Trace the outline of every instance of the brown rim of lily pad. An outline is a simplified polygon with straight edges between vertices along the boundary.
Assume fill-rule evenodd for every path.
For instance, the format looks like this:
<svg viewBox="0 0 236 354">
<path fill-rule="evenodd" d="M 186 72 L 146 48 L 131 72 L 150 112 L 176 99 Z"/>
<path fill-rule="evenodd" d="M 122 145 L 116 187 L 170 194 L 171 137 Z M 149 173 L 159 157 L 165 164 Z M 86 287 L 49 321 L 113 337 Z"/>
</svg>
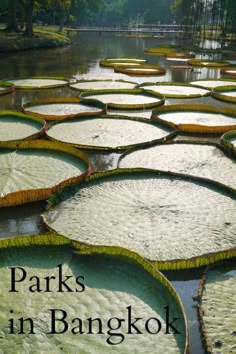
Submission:
<svg viewBox="0 0 236 354">
<path fill-rule="evenodd" d="M 155 99 L 156 98 L 157 99 L 152 102 L 148 103 L 135 103 L 131 104 L 125 103 L 113 103 L 111 102 L 107 103 L 107 107 L 117 109 L 143 109 L 157 107 L 163 105 L 165 100 L 163 95 L 157 93 L 150 90 L 146 90 L 138 88 L 134 88 L 136 89 L 122 89 L 100 90 L 89 90 L 82 93 L 81 93 L 80 97 L 84 99 L 92 98 L 93 96 L 100 95 L 111 94 L 109 95 L 115 94 L 119 95 L 120 94 L 133 95 L 137 95 L 137 98 L 140 94 L 141 95 Z"/>
<path fill-rule="evenodd" d="M 220 69 L 222 70 L 220 71 L 222 75 L 231 76 L 236 76 L 236 66 L 232 66 L 231 68 L 230 66 L 228 67 Z"/>
<path fill-rule="evenodd" d="M 212 134 L 217 134 L 224 133 L 236 129 L 236 110 L 230 109 L 222 109 L 207 105 L 198 104 L 198 105 L 178 105 L 171 105 L 153 109 L 151 119 L 155 120 L 161 123 L 161 124 L 165 124 L 173 128 L 185 133 L 189 133 Z M 211 113 L 220 114 L 224 114 L 233 118 L 235 118 L 235 124 L 231 125 L 221 125 L 209 126 L 201 124 L 185 123 L 181 123 L 177 124 L 166 120 L 160 117 L 159 118 L 159 114 L 167 113 L 182 112 L 194 112 Z"/>
<path fill-rule="evenodd" d="M 224 134 L 223 135 L 221 138 L 221 144 L 225 147 L 231 152 L 235 155 L 236 155 L 236 130 L 232 130 Z M 235 143 L 234 145 L 231 141 L 232 137 L 235 141 Z"/>
<path fill-rule="evenodd" d="M 4 81 L 1 81 L 0 84 L 0 96 L 3 95 L 11 93 L 15 91 L 15 87 L 12 83 Z"/>
<path fill-rule="evenodd" d="M 163 299 L 167 295 L 172 307 L 177 309 L 181 318 L 177 317 L 182 323 L 180 332 L 176 335 L 183 337 L 181 348 L 176 348 L 179 354 L 189 354 L 189 325 L 184 307 L 180 296 L 166 276 L 155 267 L 148 261 L 137 253 L 121 247 L 115 247 L 105 248 L 93 246 L 89 246 L 61 235 L 53 233 L 46 233 L 42 234 L 25 236 L 20 235 L 12 238 L 6 237 L 0 239 L 0 251 L 8 253 L 8 260 L 15 264 L 16 256 L 22 260 L 24 253 L 29 253 L 35 250 L 39 253 L 44 252 L 48 253 L 50 259 L 54 254 L 55 266 L 58 258 L 59 262 L 61 256 L 71 254 L 75 261 L 83 256 L 83 263 L 88 261 L 91 265 L 91 257 L 95 257 L 96 261 L 99 261 L 99 255 L 110 265 L 109 259 L 123 264 L 127 262 L 127 267 L 137 266 L 135 275 L 139 268 L 144 274 L 146 273 L 155 283 L 159 284 L 157 289 L 160 291 L 165 290 L 159 297 Z M 102 297 L 102 303 L 110 308 L 111 304 L 109 301 L 104 301 L 105 297 Z M 67 258 L 66 266 L 69 267 L 72 262 Z M 33 268 L 37 269 L 34 262 Z M 25 264 L 27 264 L 27 258 L 25 258 Z M 61 264 L 65 264 L 63 258 Z M 95 266 L 94 272 L 98 271 Z M 13 255 L 9 254 L 13 250 Z M 49 267 L 53 267 L 52 262 Z M 158 336 L 156 345 L 158 346 Z M 104 254 L 107 258 L 103 258 Z M 3 261 L 6 258 L 2 257 Z M 7 266 L 10 266 L 9 261 Z M 58 342 L 55 347 L 58 347 Z M 46 259 L 47 253 L 44 257 Z M 152 292 L 155 296 L 156 293 Z M 90 302 L 87 303 L 91 306 Z M 19 250 L 21 253 L 19 256 Z M 88 259 L 85 258 L 88 255 Z M 164 337 L 166 335 L 164 331 Z M 90 287 L 88 283 L 88 288 Z M 123 285 L 123 290 L 125 289 Z"/>
<path fill-rule="evenodd" d="M 0 208 L 4 207 L 20 205 L 31 202 L 40 201 L 45 200 L 60 189 L 71 184 L 80 182 L 88 176 L 92 172 L 92 168 L 89 161 L 88 157 L 85 153 L 67 145 L 67 144 L 52 142 L 45 140 L 26 140 L 21 142 L 0 142 L 0 150 L 5 152 L 8 151 L 22 151 L 33 150 L 37 151 L 41 150 L 52 151 L 68 154 L 70 156 L 75 158 L 84 163 L 85 167 L 85 172 L 73 177 L 70 177 L 51 187 L 40 188 L 20 190 L 15 192 L 10 192 L 0 197 Z"/>
<path fill-rule="evenodd" d="M 109 152 L 116 151 L 123 151 L 129 149 L 135 149 L 155 145 L 163 141 L 167 141 L 174 138 L 178 134 L 177 130 L 173 129 L 173 127 L 168 127 L 157 122 L 151 120 L 151 119 L 123 116 L 106 115 L 106 116 L 91 117 L 85 116 L 73 117 L 69 119 L 61 120 L 56 121 L 51 124 L 46 132 L 46 135 L 49 140 L 57 142 L 59 144 L 61 143 L 70 146 L 81 149 L 99 151 Z M 122 146 L 111 147 L 107 146 L 101 146 L 82 144 L 76 143 L 62 142 L 58 139 L 51 137 L 48 133 L 51 127 L 68 122 L 73 122 L 73 120 L 82 120 L 80 121 L 89 120 L 94 120 L 96 119 L 102 119 L 107 120 L 111 119 L 115 121 L 120 120 L 143 123 L 158 127 L 159 128 L 168 128 L 165 136 L 152 140 L 139 143 L 130 144 Z"/>
<path fill-rule="evenodd" d="M 136 66 L 143 64 L 147 62 L 147 60 L 142 58 L 138 58 L 132 57 L 134 58 L 129 57 L 125 58 L 125 57 L 121 58 L 107 58 L 99 61 L 100 66 L 105 67 L 109 67 L 113 68 L 115 65 L 119 65 L 116 63 L 127 63 L 127 65 L 131 64 L 132 63 L 138 65 Z"/>
<path fill-rule="evenodd" d="M 44 135 L 46 127 L 46 123 L 42 118 L 35 116 L 27 114 L 21 113 L 22 112 L 3 110 L 5 111 L 0 111 L 0 120 L 1 122 L 1 117 L 6 118 L 10 118 L 8 119 L 14 118 L 19 119 L 19 122 L 34 122 L 39 125 L 39 130 L 38 132 L 26 137 L 19 139 L 7 140 L 10 142 L 19 141 L 29 139 L 34 139 Z M 8 142 L 6 141 L 4 140 L 4 142 Z M 41 129 L 40 127 L 41 125 Z"/>
<path fill-rule="evenodd" d="M 82 115 L 101 115 L 106 114 L 107 110 L 107 105 L 97 100 L 93 99 L 85 99 L 69 97 L 58 97 L 54 98 L 49 98 L 33 100 L 26 103 L 22 106 L 22 109 L 24 113 L 26 113 L 34 115 L 42 118 L 48 121 L 53 120 L 58 120 L 67 118 L 76 117 Z M 98 111 L 85 112 L 81 112 L 69 114 L 59 115 L 53 114 L 49 114 L 37 113 L 33 111 L 31 111 L 31 108 L 38 105 L 48 105 L 51 104 L 77 104 L 94 107 L 98 108 Z"/>
<path fill-rule="evenodd" d="M 207 59 L 206 60 L 202 59 L 191 59 L 189 62 L 190 65 L 195 66 L 218 68 L 228 66 L 230 65 L 230 63 L 226 61 L 215 60 L 211 60 Z"/>
<path fill-rule="evenodd" d="M 52 89 L 61 87 L 65 87 L 69 85 L 69 80 L 63 77 L 58 77 L 38 76 L 32 77 L 16 78 L 12 78 L 8 79 L 8 82 L 15 81 L 26 81 L 26 84 L 21 85 L 17 85 L 17 83 L 14 84 L 16 90 L 34 90 Z M 36 80 L 34 81 L 41 80 L 45 80 L 45 85 L 41 86 L 39 86 L 27 85 L 27 80 L 32 80 L 30 81 Z M 46 81 L 48 80 L 52 80 L 56 82 L 55 83 L 46 85 Z"/>
<path fill-rule="evenodd" d="M 163 67 L 155 65 L 140 65 L 136 68 L 128 65 L 124 67 L 122 66 L 115 66 L 114 69 L 115 72 L 120 73 L 126 74 L 130 76 L 161 76 L 165 75 L 166 71 Z"/>
<path fill-rule="evenodd" d="M 163 94 L 165 98 L 177 98 L 175 99 L 181 98 L 179 99 L 186 98 L 196 98 L 208 96 L 211 94 L 211 91 L 210 91 L 205 88 L 200 88 L 199 86 L 190 84 L 188 83 L 168 82 L 146 82 L 136 86 L 139 88 L 143 88 L 145 91 L 145 87 L 158 85 L 163 86 L 173 86 L 186 87 L 200 89 L 204 89 L 206 92 L 203 94 L 198 93 L 194 94 L 188 94 L 190 95 L 184 94 L 175 94 L 170 93 L 164 94 L 166 93 L 161 93 L 159 94 Z M 152 91 L 152 89 L 149 89 L 149 91 Z"/>
<path fill-rule="evenodd" d="M 69 86 L 72 89 L 76 91 L 87 91 L 88 89 L 84 88 L 78 88 L 74 86 L 78 84 L 89 83 L 93 83 L 91 82 L 97 83 L 102 82 L 113 83 L 117 83 L 117 82 L 122 84 L 133 84 L 134 87 L 136 87 L 137 83 L 131 81 L 121 80 L 115 80 L 109 79 L 99 80 L 95 79 L 97 80 L 79 80 L 74 83 L 70 83 Z M 90 90 L 98 90 L 95 88 L 93 89 L 89 89 Z"/>
<path fill-rule="evenodd" d="M 229 102 L 232 103 L 236 103 L 236 87 L 234 86 L 220 86 L 212 90 L 212 96 L 216 99 L 223 101 Z M 228 93 L 233 93 L 233 95 L 231 96 L 226 94 Z"/>
</svg>

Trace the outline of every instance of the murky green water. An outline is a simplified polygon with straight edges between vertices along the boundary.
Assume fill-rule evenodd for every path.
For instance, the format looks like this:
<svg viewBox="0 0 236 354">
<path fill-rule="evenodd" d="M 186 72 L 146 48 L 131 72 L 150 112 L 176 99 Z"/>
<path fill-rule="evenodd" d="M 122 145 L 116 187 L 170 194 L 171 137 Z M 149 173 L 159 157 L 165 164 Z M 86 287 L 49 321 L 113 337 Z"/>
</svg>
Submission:
<svg viewBox="0 0 236 354">
<path fill-rule="evenodd" d="M 184 65 L 179 61 L 167 61 L 165 57 L 145 54 L 144 49 L 151 47 L 173 45 L 177 43 L 175 39 L 167 38 L 160 39 L 154 38 L 131 38 L 109 34 L 83 33 L 72 37 L 73 42 L 71 46 L 63 48 L 1 54 L 0 80 L 12 78 L 22 78 L 36 76 L 59 76 L 71 79 L 121 79 L 138 83 L 163 81 L 182 82 L 188 82 L 203 79 L 220 79 L 220 68 L 204 68 L 184 69 L 172 68 L 172 66 Z M 42 223 L 40 216 L 44 209 L 46 203 L 35 203 L 15 208 L 8 208 L 0 210 L 0 237 L 8 237 L 25 234 L 33 234 L 45 231 L 45 227 Z M 197 318 L 196 304 L 192 301 L 192 295 L 196 294 L 198 282 L 202 271 L 197 271 L 173 272 L 167 275 L 178 291 L 185 305 L 190 324 L 191 348 L 192 354 L 203 354 L 204 352 L 200 336 Z M 160 65 L 166 67 L 166 75 L 158 77 L 132 77 L 122 74 L 114 73 L 113 68 L 100 68 L 99 61 L 104 58 L 111 57 L 129 57 L 136 56 L 148 59 L 149 64 Z M 0 109 L 13 109 L 20 110 L 22 104 L 34 99 L 53 97 L 79 97 L 79 92 L 63 87 L 55 89 L 26 91 L 20 90 L 5 96 L 0 96 Z M 94 170 L 104 170 L 116 167 L 119 154 L 102 154 L 89 152 Z M 228 107 L 235 108 L 234 104 L 218 101 L 210 97 L 204 97 L 184 100 L 176 99 L 167 99 L 165 104 L 175 104 L 182 103 L 197 104 L 201 103 L 210 104 L 216 107 Z M 212 55 L 198 54 L 197 58 L 208 59 L 225 59 L 220 56 Z"/>
</svg>

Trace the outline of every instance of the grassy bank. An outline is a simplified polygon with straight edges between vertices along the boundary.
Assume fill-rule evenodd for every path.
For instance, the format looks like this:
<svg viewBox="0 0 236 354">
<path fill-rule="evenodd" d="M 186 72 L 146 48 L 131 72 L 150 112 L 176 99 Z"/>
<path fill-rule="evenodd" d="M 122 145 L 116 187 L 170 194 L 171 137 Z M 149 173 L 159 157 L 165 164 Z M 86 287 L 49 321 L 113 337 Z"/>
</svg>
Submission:
<svg viewBox="0 0 236 354">
<path fill-rule="evenodd" d="M 70 44 L 69 38 L 63 34 L 55 32 L 50 29 L 44 28 L 37 28 L 37 26 L 34 30 L 34 37 L 30 38 L 25 36 L 21 33 L 9 33 L 1 29 L 0 32 L 0 52 L 9 52 L 13 51 L 34 49 L 49 48 L 61 47 Z"/>
</svg>

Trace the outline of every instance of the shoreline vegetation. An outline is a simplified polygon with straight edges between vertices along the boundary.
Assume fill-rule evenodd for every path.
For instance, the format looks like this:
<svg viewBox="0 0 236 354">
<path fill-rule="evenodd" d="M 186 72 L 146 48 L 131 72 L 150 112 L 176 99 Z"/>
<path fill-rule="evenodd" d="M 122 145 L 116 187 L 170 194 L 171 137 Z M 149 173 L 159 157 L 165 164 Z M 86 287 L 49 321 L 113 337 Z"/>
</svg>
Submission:
<svg viewBox="0 0 236 354">
<path fill-rule="evenodd" d="M 57 32 L 57 28 L 53 27 L 45 26 L 45 28 L 34 26 L 34 36 L 32 37 L 25 36 L 23 32 L 13 33 L 8 32 L 2 27 L 0 30 L 0 52 L 9 52 L 29 50 L 36 49 L 42 49 L 62 47 L 70 44 L 71 42 L 69 38 L 65 34 Z"/>
</svg>

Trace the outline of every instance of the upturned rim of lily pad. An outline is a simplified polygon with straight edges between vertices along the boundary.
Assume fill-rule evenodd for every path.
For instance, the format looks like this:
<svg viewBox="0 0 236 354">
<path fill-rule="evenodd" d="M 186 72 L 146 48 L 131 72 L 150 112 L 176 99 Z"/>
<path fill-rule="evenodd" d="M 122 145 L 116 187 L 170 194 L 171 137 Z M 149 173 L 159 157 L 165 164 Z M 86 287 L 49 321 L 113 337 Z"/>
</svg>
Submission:
<svg viewBox="0 0 236 354">
<path fill-rule="evenodd" d="M 43 76 L 31 76 L 33 77 L 28 77 L 12 78 L 12 77 L 6 80 L 11 83 L 11 79 L 12 80 L 35 80 L 39 79 L 46 80 L 53 80 L 64 81 L 64 83 L 61 82 L 57 84 L 56 83 L 52 85 L 46 85 L 41 87 L 35 86 L 29 86 L 25 85 L 25 86 L 14 84 L 12 83 L 14 86 L 16 90 L 37 90 L 52 89 L 61 87 L 65 87 L 69 85 L 69 79 L 68 79 L 64 77 Z"/>
<path fill-rule="evenodd" d="M 164 67 L 156 65 L 155 65 L 142 64 L 137 67 L 138 70 L 134 70 L 136 69 L 136 67 L 127 65 L 128 66 L 118 66 L 118 65 L 114 67 L 114 71 L 118 73 L 121 73 L 126 74 L 130 76 L 162 76 L 166 74 L 166 71 Z M 144 69 L 153 69 L 149 71 L 148 71 Z"/>
<path fill-rule="evenodd" d="M 115 152 L 122 151 L 133 148 L 135 149 L 146 146 L 151 146 L 156 144 L 159 142 L 169 140 L 173 138 L 178 134 L 177 130 L 173 129 L 173 127 L 168 127 L 170 131 L 166 133 L 164 137 L 149 141 L 121 146 L 114 147 L 104 146 L 88 145 L 65 142 L 63 143 L 70 146 L 81 149 L 98 151 L 111 152 Z M 45 132 L 48 139 L 55 142 L 60 143 L 60 140 L 52 137 L 47 133 L 50 129 L 52 127 L 59 124 L 64 123 L 75 120 L 82 120 L 86 119 L 87 120 L 102 119 L 107 120 L 111 119 L 115 121 L 118 120 L 130 121 L 144 123 L 154 126 L 167 128 L 167 127 L 157 122 L 154 122 L 149 119 L 145 118 L 137 117 L 124 116 L 120 115 L 119 116 L 111 115 L 107 115 L 103 116 L 92 116 L 91 118 L 87 116 L 72 117 L 72 118 L 53 122 L 49 127 L 49 129 Z"/>
<path fill-rule="evenodd" d="M 163 95 L 157 93 L 150 90 L 146 90 L 138 88 L 133 88 L 135 89 L 118 89 L 90 90 L 84 91 L 84 92 L 80 94 L 80 98 L 87 99 L 96 95 L 114 94 L 118 94 L 137 95 L 142 94 L 142 95 L 158 99 L 158 101 L 142 104 L 144 103 L 130 104 L 108 103 L 107 102 L 107 107 L 117 109 L 126 109 L 124 110 L 131 109 L 129 110 L 136 109 L 143 109 L 157 107 L 163 105 L 165 100 Z"/>
<path fill-rule="evenodd" d="M 70 247 L 71 252 L 82 256 L 103 255 L 114 257 L 123 257 L 133 262 L 140 267 L 163 286 L 172 297 L 180 311 L 181 312 L 185 330 L 182 334 L 184 337 L 184 350 L 183 354 L 189 354 L 189 326 L 187 317 L 183 303 L 178 293 L 165 275 L 161 272 L 150 262 L 135 252 L 122 247 L 109 247 L 86 245 L 78 241 L 69 239 L 65 236 L 55 233 L 50 232 L 48 233 L 26 236 L 19 236 L 11 238 L 0 238 L 0 249 L 8 249 L 52 246 Z"/>
<path fill-rule="evenodd" d="M 99 115 L 106 114 L 107 110 L 107 105 L 103 103 L 100 101 L 93 99 L 83 99 L 79 97 L 75 98 L 76 97 L 53 97 L 55 98 L 50 98 L 38 99 L 27 102 L 21 106 L 24 113 L 26 113 L 34 115 L 42 118 L 48 121 L 55 120 L 65 119 L 66 118 L 77 117 L 81 115 Z M 66 114 L 62 115 L 37 113 L 31 110 L 32 106 L 43 105 L 47 105 L 49 104 L 76 104 L 87 105 L 92 107 L 96 107 L 101 110 L 94 112 L 95 111 L 87 112 L 81 112 L 70 114 Z"/>
<path fill-rule="evenodd" d="M 226 133 L 221 136 L 221 140 L 220 141 L 222 145 L 232 153 L 233 153 L 234 156 L 236 156 L 236 145 L 233 144 L 230 140 L 233 136 L 236 140 L 236 130 L 232 130 Z"/>
<path fill-rule="evenodd" d="M 232 91 L 236 93 L 236 86 L 232 86 L 228 85 L 230 86 L 219 86 L 216 88 L 212 90 L 212 96 L 216 99 L 223 101 L 229 102 L 232 103 L 236 103 L 236 97 L 228 96 L 225 94 L 223 93 L 231 92 L 233 92 Z"/>
<path fill-rule="evenodd" d="M 84 179 L 90 174 L 92 173 L 92 168 L 88 157 L 85 153 L 67 145 L 67 144 L 53 142 L 41 139 L 39 140 L 31 140 L 8 142 L 0 142 L 0 151 L 33 150 L 48 150 L 65 153 L 76 158 L 84 163 L 86 167 L 86 171 L 74 177 L 70 177 L 51 187 L 50 187 L 22 190 L 15 192 L 11 192 L 7 194 L 2 197 L 0 195 L 0 208 L 3 207 L 15 206 L 25 204 L 31 202 L 40 201 L 48 199 L 52 194 L 56 192 L 60 189 L 71 184 L 76 183 L 80 183 Z"/>
<path fill-rule="evenodd" d="M 31 135 L 25 137 L 21 139 L 14 139 L 6 141 L 4 141 L 4 143 L 11 142 L 15 142 L 22 141 L 27 139 L 28 140 L 38 138 L 43 135 L 44 135 L 46 128 L 46 123 L 42 118 L 32 115 L 10 110 L 2 110 L 4 111 L 0 111 L 0 120 L 1 118 L 1 117 L 10 118 L 18 118 L 20 121 L 25 122 L 29 121 L 37 123 L 40 125 L 41 125 L 41 129 L 39 129 L 39 131 Z"/>
<path fill-rule="evenodd" d="M 157 85 L 164 86 L 172 86 L 189 87 L 198 89 L 200 88 L 199 86 L 187 83 L 171 82 L 146 82 L 136 86 L 139 88 L 143 88 L 145 91 L 145 87 L 148 86 L 159 86 Z M 201 89 L 203 89 L 207 92 L 203 94 L 201 94 L 199 93 L 187 95 L 188 94 L 170 94 L 172 93 L 163 94 L 165 98 L 177 98 L 175 99 L 181 98 L 179 99 L 186 98 L 196 98 L 203 97 L 211 95 L 211 90 L 201 87 Z M 152 91 L 151 88 L 150 91 Z"/>
<path fill-rule="evenodd" d="M 0 90 L 0 96 L 12 93 L 15 91 L 15 87 L 11 82 L 5 81 L 0 81 L 0 86 L 5 88 L 4 89 Z"/>
<path fill-rule="evenodd" d="M 124 175 L 129 176 L 145 175 L 161 177 L 166 177 L 179 180 L 199 183 L 205 187 L 208 188 L 208 187 L 216 189 L 219 193 L 223 193 L 236 200 L 236 191 L 233 189 L 219 182 L 211 180 L 210 179 L 181 173 L 153 169 L 139 168 L 119 168 L 102 172 L 96 172 L 87 177 L 80 185 L 74 184 L 61 189 L 50 197 L 47 202 L 47 211 L 53 210 L 54 207 L 67 199 L 69 195 L 74 194 L 79 188 L 83 188 L 85 184 L 98 180 L 105 181 L 111 177 Z M 223 260 L 231 259 L 236 257 L 236 247 L 203 254 L 189 258 L 165 260 L 147 260 L 160 270 L 174 270 L 196 268 L 216 263 L 217 262 Z M 110 250 L 119 250 L 121 246 L 95 245 L 81 242 L 84 247 L 93 247 L 100 250 L 105 253 Z M 41 215 L 44 223 L 50 232 L 58 233 L 47 222 L 43 214 Z M 126 252 L 135 252 L 129 249 L 128 248 Z M 76 240 L 77 243 L 81 241 Z"/>
<path fill-rule="evenodd" d="M 231 130 L 236 129 L 236 110 L 231 109 L 227 108 L 223 109 L 208 105 L 198 104 L 199 105 L 185 104 L 181 104 L 177 105 L 173 105 L 165 106 L 158 108 L 154 109 L 152 112 L 151 120 L 155 120 L 163 124 L 165 124 L 179 131 L 186 133 L 214 134 L 222 134 Z M 182 112 L 180 111 L 187 112 L 185 111 L 194 112 L 202 112 L 211 113 L 224 114 L 235 118 L 235 125 L 209 126 L 199 124 L 195 124 L 189 123 L 191 124 L 184 123 L 176 124 L 159 117 L 159 114 L 171 112 Z"/>
</svg>

